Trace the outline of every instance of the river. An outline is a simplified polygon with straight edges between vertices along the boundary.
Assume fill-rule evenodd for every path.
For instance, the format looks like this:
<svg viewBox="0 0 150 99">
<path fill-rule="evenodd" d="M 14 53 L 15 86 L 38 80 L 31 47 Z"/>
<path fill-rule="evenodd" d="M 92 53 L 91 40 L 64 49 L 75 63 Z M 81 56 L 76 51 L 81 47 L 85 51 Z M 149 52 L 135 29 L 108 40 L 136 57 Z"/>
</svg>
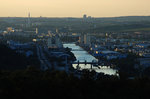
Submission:
<svg viewBox="0 0 150 99">
<path fill-rule="evenodd" d="M 78 60 L 81 62 L 85 62 L 85 60 L 88 62 L 92 62 L 92 60 L 98 60 L 96 58 L 91 55 L 86 51 L 79 46 L 78 46 L 75 44 L 63 44 L 64 48 L 66 48 L 67 47 L 72 49 L 72 51 L 71 51 L 75 56 L 78 62 Z M 98 67 L 101 67 L 100 69 L 97 67 L 93 66 L 93 68 L 92 69 L 96 71 L 98 73 L 102 73 L 110 75 L 118 75 L 117 72 L 118 71 L 109 67 L 108 68 L 105 66 L 102 67 L 100 66 Z M 79 65 L 80 69 L 80 70 L 87 69 L 91 70 L 89 69 L 91 69 L 91 65 L 90 64 L 84 65 L 86 64 L 81 64 Z M 77 68 L 77 64 L 73 64 L 73 66 L 76 70 Z"/>
</svg>

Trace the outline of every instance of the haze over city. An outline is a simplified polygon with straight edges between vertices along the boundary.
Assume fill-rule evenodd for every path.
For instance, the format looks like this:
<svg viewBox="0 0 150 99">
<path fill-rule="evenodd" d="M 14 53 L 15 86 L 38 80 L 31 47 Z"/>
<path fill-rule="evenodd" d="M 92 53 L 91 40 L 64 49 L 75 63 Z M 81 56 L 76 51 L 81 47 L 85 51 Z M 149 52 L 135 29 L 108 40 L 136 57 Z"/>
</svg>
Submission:
<svg viewBox="0 0 150 99">
<path fill-rule="evenodd" d="M 150 0 L 0 0 L 0 13 L 1 13 L 0 17 L 26 17 L 28 12 L 31 12 L 32 16 L 33 17 L 37 17 L 41 16 L 46 17 L 82 17 L 83 14 L 85 14 L 89 15 L 93 17 L 107 17 L 126 16 L 149 16 L 150 14 L 150 8 L 149 3 L 150 5 Z"/>
</svg>

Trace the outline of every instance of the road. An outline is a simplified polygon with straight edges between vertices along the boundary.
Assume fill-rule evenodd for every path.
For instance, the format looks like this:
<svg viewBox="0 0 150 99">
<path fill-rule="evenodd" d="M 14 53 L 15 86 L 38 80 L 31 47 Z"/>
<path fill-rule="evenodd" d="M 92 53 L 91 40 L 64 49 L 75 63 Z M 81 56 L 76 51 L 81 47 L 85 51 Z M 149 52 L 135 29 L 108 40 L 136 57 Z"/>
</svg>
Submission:
<svg viewBox="0 0 150 99">
<path fill-rule="evenodd" d="M 39 61 L 40 59 L 41 66 L 41 70 L 45 70 L 53 68 L 52 67 L 50 63 L 44 54 L 42 47 L 39 45 L 35 46 L 37 47 L 37 54 Z"/>
</svg>

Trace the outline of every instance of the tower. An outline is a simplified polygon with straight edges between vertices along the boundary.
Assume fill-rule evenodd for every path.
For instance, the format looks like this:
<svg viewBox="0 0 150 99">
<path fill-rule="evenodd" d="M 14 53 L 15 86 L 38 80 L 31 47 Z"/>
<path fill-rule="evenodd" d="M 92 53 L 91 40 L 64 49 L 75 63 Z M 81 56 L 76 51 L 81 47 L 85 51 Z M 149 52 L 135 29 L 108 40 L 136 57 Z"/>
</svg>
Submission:
<svg viewBox="0 0 150 99">
<path fill-rule="evenodd" d="M 36 28 L 36 34 L 38 34 L 38 28 Z"/>
<path fill-rule="evenodd" d="M 30 15 L 30 11 L 28 14 L 28 25 L 30 28 L 31 24 Z"/>
<path fill-rule="evenodd" d="M 105 35 L 105 42 L 108 42 L 108 36 L 109 36 L 107 32 Z"/>
</svg>

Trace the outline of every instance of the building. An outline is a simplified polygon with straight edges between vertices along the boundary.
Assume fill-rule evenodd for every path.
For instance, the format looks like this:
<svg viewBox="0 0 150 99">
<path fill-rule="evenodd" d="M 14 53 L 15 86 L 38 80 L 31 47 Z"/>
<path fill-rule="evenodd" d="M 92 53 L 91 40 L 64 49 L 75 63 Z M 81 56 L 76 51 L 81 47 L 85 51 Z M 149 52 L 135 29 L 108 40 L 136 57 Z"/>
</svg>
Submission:
<svg viewBox="0 0 150 99">
<path fill-rule="evenodd" d="M 59 33 L 59 31 L 57 27 L 56 29 L 56 33 Z"/>
<path fill-rule="evenodd" d="M 83 19 L 87 19 L 87 15 L 85 13 L 83 16 Z"/>
<path fill-rule="evenodd" d="M 14 32 L 14 29 L 11 27 L 7 27 L 7 32 Z"/>
<path fill-rule="evenodd" d="M 142 43 L 141 44 L 137 44 L 136 47 L 141 48 L 146 48 L 150 47 L 150 46 L 149 42 L 148 44 Z"/>
<path fill-rule="evenodd" d="M 47 41 L 48 48 L 63 48 L 63 46 L 60 40 L 60 38 L 58 34 L 54 35 L 56 34 L 51 34 Z"/>
<path fill-rule="evenodd" d="M 89 45 L 91 44 L 90 39 L 90 35 L 86 34 L 84 36 L 84 44 Z"/>
<path fill-rule="evenodd" d="M 95 51 L 93 55 L 97 57 L 102 57 L 108 59 L 106 60 L 117 59 L 127 58 L 127 54 L 122 54 L 118 52 L 114 51 L 104 51 L 98 50 L 100 51 Z"/>
<path fill-rule="evenodd" d="M 89 16 L 88 15 L 88 19 L 91 19 L 93 17 Z"/>
<path fill-rule="evenodd" d="M 84 34 L 82 33 L 79 37 L 79 42 L 80 44 L 84 44 Z"/>
<path fill-rule="evenodd" d="M 137 61 L 138 62 L 140 63 L 138 64 L 144 68 L 150 67 L 150 58 L 138 58 Z"/>
<path fill-rule="evenodd" d="M 90 35 L 86 34 L 81 34 L 81 36 L 79 38 L 79 43 L 81 44 L 90 45 L 91 44 Z"/>
</svg>

